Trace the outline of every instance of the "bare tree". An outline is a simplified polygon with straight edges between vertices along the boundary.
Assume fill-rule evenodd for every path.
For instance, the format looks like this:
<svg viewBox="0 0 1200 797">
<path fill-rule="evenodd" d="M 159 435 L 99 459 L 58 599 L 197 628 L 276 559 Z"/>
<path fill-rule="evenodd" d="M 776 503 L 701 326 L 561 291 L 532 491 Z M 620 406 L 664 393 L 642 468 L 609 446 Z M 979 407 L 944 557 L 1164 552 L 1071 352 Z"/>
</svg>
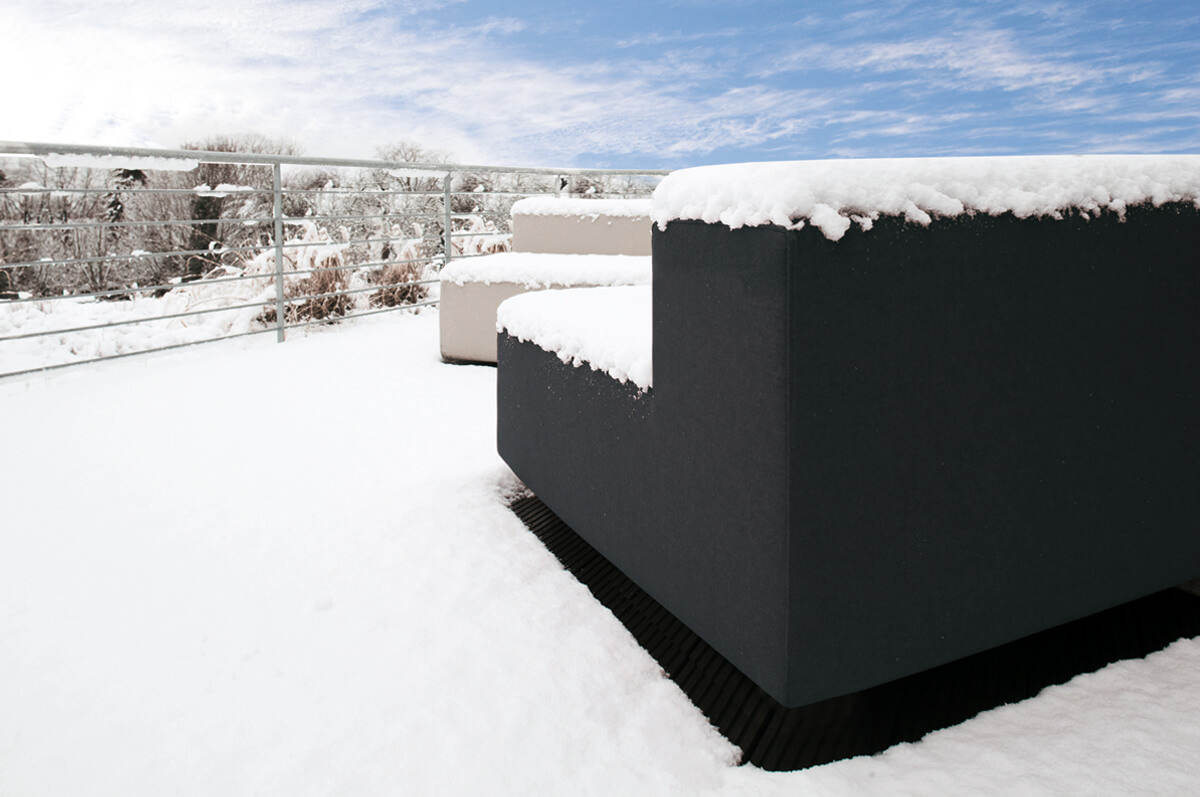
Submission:
<svg viewBox="0 0 1200 797">
<path fill-rule="evenodd" d="M 190 234 L 183 248 L 188 251 L 203 251 L 212 253 L 188 255 L 185 280 L 196 279 L 212 268 L 222 264 L 220 250 L 225 247 L 264 242 L 253 228 L 248 228 L 240 221 L 250 218 L 270 218 L 271 212 L 272 167 L 261 165 L 226 163 L 201 163 L 193 179 L 200 185 L 206 185 L 214 190 L 198 192 L 191 202 L 190 217 L 193 221 Z M 295 142 L 284 139 L 274 139 L 257 134 L 217 135 L 184 144 L 183 149 L 231 153 L 299 155 L 303 150 Z M 222 192 L 217 189 L 222 186 L 249 188 L 251 192 Z M 224 222 L 228 218 L 237 219 L 232 223 Z"/>
</svg>

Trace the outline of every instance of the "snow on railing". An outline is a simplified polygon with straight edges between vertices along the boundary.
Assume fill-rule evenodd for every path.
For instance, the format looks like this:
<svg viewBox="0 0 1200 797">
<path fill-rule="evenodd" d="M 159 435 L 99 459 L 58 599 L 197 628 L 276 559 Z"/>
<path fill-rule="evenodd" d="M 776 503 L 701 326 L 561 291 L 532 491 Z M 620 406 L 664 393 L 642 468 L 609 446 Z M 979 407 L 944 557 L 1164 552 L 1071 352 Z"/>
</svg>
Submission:
<svg viewBox="0 0 1200 797">
<path fill-rule="evenodd" d="M 511 239 L 511 205 L 525 197 L 542 195 L 611 197 L 648 196 L 664 172 L 506 167 L 181 150 L 116 148 L 0 141 L 0 377 L 267 332 L 284 341 L 289 329 L 379 313 L 434 306 L 438 300 L 438 271 L 453 259 L 508 251 Z"/>
</svg>

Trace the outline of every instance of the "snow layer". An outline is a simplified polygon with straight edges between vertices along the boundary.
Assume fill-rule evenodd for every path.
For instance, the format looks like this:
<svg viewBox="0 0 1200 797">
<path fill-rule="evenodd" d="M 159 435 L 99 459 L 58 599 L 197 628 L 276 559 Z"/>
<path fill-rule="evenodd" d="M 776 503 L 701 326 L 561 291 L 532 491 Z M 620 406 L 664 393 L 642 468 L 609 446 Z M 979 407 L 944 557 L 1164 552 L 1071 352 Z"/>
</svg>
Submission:
<svg viewBox="0 0 1200 797">
<path fill-rule="evenodd" d="M 652 208 L 650 199 L 598 199 L 564 198 L 540 196 L 522 199 L 514 204 L 511 211 L 512 215 L 541 216 L 589 216 L 593 218 L 601 216 L 640 217 L 649 216 Z"/>
<path fill-rule="evenodd" d="M 651 256 L 558 254 L 540 253 L 507 252 L 497 254 L 451 261 L 441 272 L 441 280 L 459 285 L 469 282 L 490 284 L 498 282 L 516 283 L 530 289 L 562 286 L 566 287 L 588 285 L 605 286 L 650 284 L 651 280 Z"/>
<path fill-rule="evenodd" d="M 193 189 L 197 194 L 202 196 L 225 197 L 233 193 L 237 193 L 242 192 L 247 193 L 251 192 L 266 193 L 250 186 L 226 184 L 223 183 L 214 188 L 205 183 L 197 186 Z"/>
<path fill-rule="evenodd" d="M 935 217 L 977 212 L 997 215 L 1009 211 L 1019 217 L 1056 216 L 1069 207 L 1091 214 L 1109 209 L 1122 214 L 1127 206 L 1143 202 L 1200 201 L 1200 155 L 1099 155 L 1095 156 L 1052 156 L 804 161 L 709 166 L 677 171 L 665 177 L 654 192 L 652 218 L 662 229 L 672 220 L 700 220 L 735 227 L 773 224 L 794 229 L 811 222 L 831 240 L 839 240 L 854 221 L 867 230 L 878 215 L 902 215 L 911 222 L 926 225 Z"/>
<path fill-rule="evenodd" d="M 56 168 L 77 167 L 109 170 L 114 169 L 171 171 L 191 171 L 197 168 L 200 162 L 194 159 L 141 156 L 93 155 L 49 153 L 38 157 L 49 167 Z"/>
<path fill-rule="evenodd" d="M 643 391 L 652 387 L 652 320 L 651 287 L 647 285 L 537 292 L 519 295 L 502 302 L 497 312 L 497 330 L 539 347 L 578 367 L 585 364 L 622 382 L 630 381 Z"/>
<path fill-rule="evenodd" d="M 0 473 L 6 499 L 0 530 L 0 795 L 180 795 L 733 795 L 1188 794 L 1200 788 L 1200 640 L 1185 640 L 1144 660 L 1123 662 L 887 752 L 790 774 L 733 766 L 735 754 L 625 630 L 503 506 L 518 485 L 495 453 L 495 368 L 442 365 L 438 355 L 436 313 L 372 317 L 280 344 L 254 338 L 0 382 L 5 424 Z"/>
<path fill-rule="evenodd" d="M 203 795 L 687 793 L 715 790 L 736 754 L 625 631 L 504 507 L 517 485 L 495 452 L 495 369 L 445 366 L 438 356 L 436 312 L 415 318 L 387 316 L 279 345 L 257 339 L 104 364 L 0 386 L 7 425 L 0 474 L 7 498 L 0 533 L 0 795 Z"/>
<path fill-rule="evenodd" d="M 389 175 L 399 178 L 407 178 L 426 179 L 431 178 L 444 179 L 451 173 L 443 169 L 432 168 L 428 169 L 406 168 L 390 168 L 385 170 Z"/>
</svg>

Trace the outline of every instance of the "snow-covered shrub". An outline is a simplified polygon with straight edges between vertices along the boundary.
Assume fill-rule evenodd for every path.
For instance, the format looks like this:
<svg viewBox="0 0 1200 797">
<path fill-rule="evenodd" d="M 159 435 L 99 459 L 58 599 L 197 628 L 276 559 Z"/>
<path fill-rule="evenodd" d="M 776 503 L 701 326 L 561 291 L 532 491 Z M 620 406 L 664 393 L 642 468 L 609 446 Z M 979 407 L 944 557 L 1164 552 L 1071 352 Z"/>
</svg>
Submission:
<svg viewBox="0 0 1200 797">
<path fill-rule="evenodd" d="M 354 298 L 341 292 L 348 286 L 345 272 L 331 268 L 321 268 L 297 285 L 297 295 L 302 297 L 307 296 L 301 304 L 289 304 L 287 308 L 288 321 L 329 320 L 346 315 L 354 309 Z"/>
<path fill-rule="evenodd" d="M 369 295 L 369 303 L 372 308 L 393 307 L 408 304 L 415 304 L 425 299 L 428 295 L 427 286 L 412 284 L 420 280 L 421 272 L 416 263 L 406 262 L 392 264 L 372 274 L 372 281 L 383 287 Z"/>
<path fill-rule="evenodd" d="M 467 232 L 472 234 L 454 238 L 452 242 L 453 254 L 458 255 L 471 255 L 492 254 L 510 251 L 512 234 L 499 231 L 493 221 L 474 214 L 459 220 L 461 226 L 456 232 Z"/>
<path fill-rule="evenodd" d="M 345 315 L 354 309 L 354 298 L 340 293 L 347 289 L 348 277 L 344 254 L 347 244 L 333 241 L 327 230 L 318 227 L 313 221 L 289 222 L 289 226 L 300 227 L 300 234 L 285 241 L 283 251 L 284 295 L 286 302 L 285 318 L 287 322 L 330 319 Z M 272 291 L 276 274 L 274 246 L 265 248 L 248 263 L 245 274 L 264 274 L 264 280 L 248 280 Z M 263 298 L 270 302 L 258 319 L 271 325 L 276 322 L 273 291 Z"/>
</svg>

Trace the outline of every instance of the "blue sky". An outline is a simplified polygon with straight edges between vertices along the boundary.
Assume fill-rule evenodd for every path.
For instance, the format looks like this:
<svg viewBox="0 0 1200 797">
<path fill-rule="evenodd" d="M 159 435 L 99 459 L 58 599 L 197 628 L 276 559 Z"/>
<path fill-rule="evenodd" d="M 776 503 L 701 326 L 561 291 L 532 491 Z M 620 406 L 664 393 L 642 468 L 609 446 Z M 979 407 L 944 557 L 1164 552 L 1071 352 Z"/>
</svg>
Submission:
<svg viewBox="0 0 1200 797">
<path fill-rule="evenodd" d="M 672 168 L 709 163 L 810 158 L 1104 152 L 1200 152 L 1200 3 L 1155 1 L 795 2 L 731 0 L 486 3 L 479 0 L 215 0 L 188 3 L 163 0 L 0 0 L 0 21 L 7 33 L 0 64 L 12 77 L 0 138 L 170 147 L 214 133 L 252 132 L 293 138 L 311 155 L 370 156 L 379 145 L 406 139 L 449 151 L 460 162 L 577 166 Z"/>
</svg>

